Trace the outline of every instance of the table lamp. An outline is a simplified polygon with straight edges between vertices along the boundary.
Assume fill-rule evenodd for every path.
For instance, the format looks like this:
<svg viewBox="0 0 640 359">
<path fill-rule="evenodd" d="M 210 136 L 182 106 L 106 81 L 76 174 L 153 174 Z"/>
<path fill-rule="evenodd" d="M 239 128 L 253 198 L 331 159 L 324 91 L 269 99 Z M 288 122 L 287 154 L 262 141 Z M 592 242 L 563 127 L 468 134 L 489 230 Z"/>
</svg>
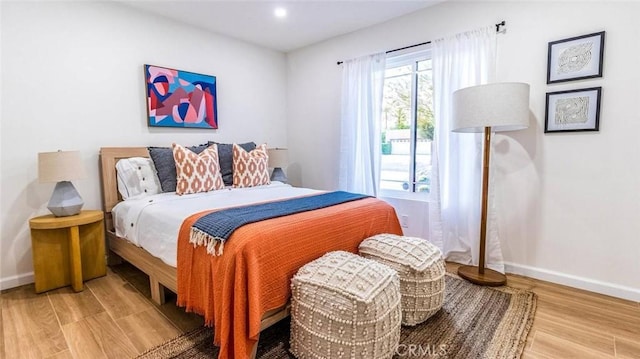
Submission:
<svg viewBox="0 0 640 359">
<path fill-rule="evenodd" d="M 83 179 L 86 175 L 79 151 L 58 151 L 56 152 L 46 152 L 38 154 L 38 177 L 40 183 L 53 182 L 57 182 L 47 207 L 56 217 L 61 217 L 79 214 L 84 202 L 70 180 Z"/>
<path fill-rule="evenodd" d="M 288 166 L 288 150 L 284 148 L 274 148 L 268 149 L 269 163 L 269 167 L 273 167 L 273 171 L 270 180 L 273 181 L 279 181 L 285 183 L 287 183 L 288 180 L 282 168 Z"/>
<path fill-rule="evenodd" d="M 469 133 L 484 132 L 483 147 L 482 185 L 479 260 L 478 266 L 467 265 L 459 267 L 458 272 L 459 276 L 475 284 L 490 286 L 497 286 L 506 284 L 506 275 L 485 267 L 485 258 L 487 226 L 488 191 L 490 162 L 491 132 L 510 131 L 524 129 L 529 126 L 529 85 L 524 83 L 494 83 L 490 84 L 469 87 L 458 90 L 453 93 L 452 104 L 452 131 Z"/>
</svg>

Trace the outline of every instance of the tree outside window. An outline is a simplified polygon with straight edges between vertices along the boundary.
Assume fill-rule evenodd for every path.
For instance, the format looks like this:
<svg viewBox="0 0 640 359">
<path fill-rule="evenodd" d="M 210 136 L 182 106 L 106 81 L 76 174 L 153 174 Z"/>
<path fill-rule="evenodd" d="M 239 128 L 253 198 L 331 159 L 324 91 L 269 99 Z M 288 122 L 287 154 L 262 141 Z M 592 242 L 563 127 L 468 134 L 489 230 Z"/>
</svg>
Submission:
<svg viewBox="0 0 640 359">
<path fill-rule="evenodd" d="M 435 125 L 433 111 L 433 92 L 431 60 L 423 50 L 413 56 L 404 54 L 400 60 L 388 59 L 383 96 L 383 107 L 381 119 L 381 137 L 382 141 L 381 152 L 381 179 L 380 186 L 382 190 L 417 192 L 429 192 L 430 188 L 431 162 L 431 145 L 433 138 Z"/>
</svg>

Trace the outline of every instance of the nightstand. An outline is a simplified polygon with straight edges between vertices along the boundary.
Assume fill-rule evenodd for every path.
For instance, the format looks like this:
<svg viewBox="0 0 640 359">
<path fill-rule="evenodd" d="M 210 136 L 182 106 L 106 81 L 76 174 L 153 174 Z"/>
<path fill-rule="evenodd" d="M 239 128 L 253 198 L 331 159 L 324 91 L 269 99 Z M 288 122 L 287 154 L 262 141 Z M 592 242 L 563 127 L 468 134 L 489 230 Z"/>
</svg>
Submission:
<svg viewBox="0 0 640 359">
<path fill-rule="evenodd" d="M 76 292 L 83 290 L 83 281 L 106 275 L 105 238 L 103 212 L 95 210 L 86 210 L 77 215 L 62 217 L 48 215 L 32 218 L 29 222 L 31 230 L 32 249 L 36 292 L 38 293 L 65 286 L 71 285 Z"/>
</svg>

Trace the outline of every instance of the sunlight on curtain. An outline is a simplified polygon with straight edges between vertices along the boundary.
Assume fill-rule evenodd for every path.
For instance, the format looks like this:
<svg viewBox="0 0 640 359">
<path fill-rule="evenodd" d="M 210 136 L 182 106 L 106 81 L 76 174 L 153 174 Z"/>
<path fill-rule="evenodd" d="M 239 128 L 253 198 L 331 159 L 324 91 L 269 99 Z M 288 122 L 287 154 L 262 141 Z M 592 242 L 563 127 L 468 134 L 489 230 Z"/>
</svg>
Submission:
<svg viewBox="0 0 640 359">
<path fill-rule="evenodd" d="M 383 91 L 386 53 L 381 53 L 346 61 L 343 64 L 341 127 L 340 168 L 339 185 L 341 189 L 351 192 L 361 193 L 375 196 L 378 192 L 379 180 L 380 152 L 380 119 L 382 107 L 382 95 Z"/>
<path fill-rule="evenodd" d="M 465 264 L 478 264 L 481 202 L 482 134 L 458 133 L 451 133 L 452 93 L 461 88 L 493 82 L 495 78 L 495 68 L 496 36 L 495 26 L 489 26 L 435 41 L 433 45 L 434 99 L 434 111 L 436 118 L 436 130 L 433 149 L 432 198 L 429 214 L 430 240 L 443 249 L 447 260 Z M 496 225 L 496 209 L 490 206 L 488 216 L 487 248 L 486 249 L 487 267 L 504 273 L 504 265 Z M 493 183 L 489 183 L 489 204 L 496 203 L 491 199 Z"/>
</svg>

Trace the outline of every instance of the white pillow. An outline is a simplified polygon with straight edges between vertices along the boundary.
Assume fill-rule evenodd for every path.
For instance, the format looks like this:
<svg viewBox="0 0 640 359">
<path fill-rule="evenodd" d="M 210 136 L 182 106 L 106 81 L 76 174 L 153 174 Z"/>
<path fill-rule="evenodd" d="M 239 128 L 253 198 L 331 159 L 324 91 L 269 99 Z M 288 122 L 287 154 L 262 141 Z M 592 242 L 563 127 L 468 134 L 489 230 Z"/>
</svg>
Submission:
<svg viewBox="0 0 640 359">
<path fill-rule="evenodd" d="M 131 199 L 140 198 L 162 192 L 159 180 L 153 162 L 150 158 L 136 157 L 121 159 L 116 164 L 118 190 L 124 200 Z"/>
</svg>

